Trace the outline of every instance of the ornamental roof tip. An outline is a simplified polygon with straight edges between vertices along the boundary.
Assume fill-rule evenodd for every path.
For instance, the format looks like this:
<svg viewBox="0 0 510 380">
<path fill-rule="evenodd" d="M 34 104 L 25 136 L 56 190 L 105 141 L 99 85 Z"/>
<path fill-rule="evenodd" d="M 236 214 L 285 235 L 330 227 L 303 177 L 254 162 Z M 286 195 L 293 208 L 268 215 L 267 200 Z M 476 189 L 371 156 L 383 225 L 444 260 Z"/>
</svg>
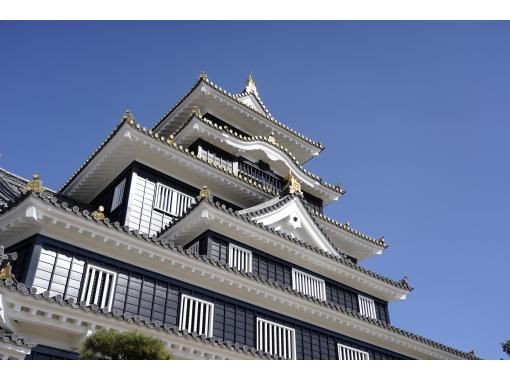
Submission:
<svg viewBox="0 0 510 380">
<path fill-rule="evenodd" d="M 225 125 L 219 125 L 201 114 L 199 109 L 195 107 L 186 122 L 169 137 L 173 139 L 185 128 L 194 117 L 197 117 L 198 119 L 219 131 L 227 133 L 237 139 L 245 142 L 258 141 L 266 143 L 276 148 L 288 157 L 299 169 L 303 173 L 313 180 L 317 181 L 322 185 L 342 195 L 345 194 L 345 190 L 339 185 L 334 185 L 327 182 L 317 175 L 304 168 L 303 166 L 288 149 L 275 141 L 274 137 L 270 136 L 243 136 Z"/>
<path fill-rule="evenodd" d="M 323 144 L 312 140 L 277 120 L 271 115 L 257 94 L 253 94 L 261 104 L 261 105 L 265 112 L 261 112 L 240 101 L 239 98 L 250 94 L 245 91 L 235 94 L 229 92 L 220 87 L 209 79 L 205 72 L 202 72 L 196 82 L 180 100 L 167 112 L 155 124 L 152 128 L 154 131 L 161 123 L 165 119 L 195 90 L 202 81 L 212 88 L 235 101 L 239 104 L 262 116 L 274 124 L 298 137 L 309 144 L 318 148 L 322 151 L 325 148 Z"/>
</svg>

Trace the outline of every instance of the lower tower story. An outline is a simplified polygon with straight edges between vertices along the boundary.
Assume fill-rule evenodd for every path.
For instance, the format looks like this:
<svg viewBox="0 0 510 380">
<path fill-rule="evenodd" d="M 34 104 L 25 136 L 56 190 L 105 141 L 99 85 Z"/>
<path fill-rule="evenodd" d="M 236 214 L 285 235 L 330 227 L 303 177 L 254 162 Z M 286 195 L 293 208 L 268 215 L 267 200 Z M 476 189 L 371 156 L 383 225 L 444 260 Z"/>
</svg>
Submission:
<svg viewBox="0 0 510 380">
<path fill-rule="evenodd" d="M 409 356 L 370 344 L 277 311 L 279 307 L 270 309 L 251 304 L 229 294 L 215 292 L 207 288 L 207 278 L 202 285 L 189 283 L 40 235 L 36 235 L 11 248 L 20 254 L 13 269 L 20 283 L 7 280 L 0 282 L 0 305 L 6 327 L 16 333 L 10 344 L 24 349 L 24 354 L 13 355 L 5 354 L 6 358 L 45 359 L 77 359 L 80 345 L 89 335 L 98 329 L 109 329 L 119 331 L 135 330 L 162 339 L 175 359 L 347 359 L 369 360 L 379 359 L 410 359 Z M 183 255 L 198 256 L 188 251 L 182 250 Z"/>
</svg>

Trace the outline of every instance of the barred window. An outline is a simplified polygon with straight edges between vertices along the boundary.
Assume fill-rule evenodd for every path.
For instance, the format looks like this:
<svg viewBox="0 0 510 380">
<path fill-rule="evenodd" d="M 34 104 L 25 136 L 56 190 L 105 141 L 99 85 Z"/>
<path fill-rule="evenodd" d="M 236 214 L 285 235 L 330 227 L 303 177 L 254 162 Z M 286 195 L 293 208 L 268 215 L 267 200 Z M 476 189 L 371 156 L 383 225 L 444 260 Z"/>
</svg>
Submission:
<svg viewBox="0 0 510 380">
<path fill-rule="evenodd" d="M 285 326 L 259 318 L 257 318 L 257 349 L 267 353 L 288 359 L 296 359 L 296 351 L 295 330 Z"/>
<path fill-rule="evenodd" d="M 194 197 L 192 197 L 160 183 L 157 183 L 155 200 L 154 203 L 154 208 L 174 216 L 180 217 L 191 205 L 195 203 Z"/>
<path fill-rule="evenodd" d="M 228 265 L 239 270 L 244 272 L 251 273 L 252 271 L 252 253 L 250 250 L 243 248 L 229 242 L 228 261 Z"/>
<path fill-rule="evenodd" d="M 297 291 L 315 298 L 322 300 L 326 300 L 325 284 L 324 280 L 318 278 L 314 276 L 304 272 L 298 270 L 293 268 L 292 271 L 292 285 L 293 289 Z"/>
<path fill-rule="evenodd" d="M 110 311 L 112 305 L 117 275 L 115 272 L 104 269 L 97 266 L 88 264 L 86 269 L 85 278 L 82 290 L 81 301 L 85 301 L 87 306 L 93 304 L 98 306 L 101 308 L 106 308 Z"/>
<path fill-rule="evenodd" d="M 111 211 L 114 211 L 117 207 L 121 205 L 123 200 L 125 187 L 126 181 L 126 179 L 123 179 L 115 188 L 111 207 Z"/>
<path fill-rule="evenodd" d="M 338 352 L 339 360 L 369 360 L 369 353 L 361 350 L 355 349 L 346 345 L 338 344 Z"/>
<path fill-rule="evenodd" d="M 377 319 L 376 313 L 375 304 L 374 300 L 364 296 L 360 295 L 358 295 L 358 297 L 360 313 L 365 316 L 373 319 Z"/>
<path fill-rule="evenodd" d="M 183 294 L 181 297 L 180 316 L 179 323 L 179 329 L 188 331 L 190 333 L 194 332 L 209 337 L 213 336 L 213 327 L 214 305 L 213 303 L 208 302 Z"/>
</svg>

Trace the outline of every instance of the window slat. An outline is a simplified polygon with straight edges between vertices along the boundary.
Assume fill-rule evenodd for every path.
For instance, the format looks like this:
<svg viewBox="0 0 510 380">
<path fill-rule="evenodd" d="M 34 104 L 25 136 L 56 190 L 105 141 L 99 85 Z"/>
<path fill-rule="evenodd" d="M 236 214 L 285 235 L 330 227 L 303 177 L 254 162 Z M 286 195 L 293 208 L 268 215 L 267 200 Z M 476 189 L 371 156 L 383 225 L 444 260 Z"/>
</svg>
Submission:
<svg viewBox="0 0 510 380">
<path fill-rule="evenodd" d="M 183 294 L 181 297 L 181 305 L 179 327 L 181 330 L 185 330 L 192 334 L 194 332 L 200 335 L 212 336 L 213 328 L 214 304 Z"/>
<path fill-rule="evenodd" d="M 288 359 L 295 359 L 295 330 L 291 328 L 272 322 L 265 320 L 261 318 L 257 318 L 257 349 L 268 353 L 274 355 Z"/>
<path fill-rule="evenodd" d="M 314 276 L 304 272 L 298 270 L 294 268 L 292 270 L 292 285 L 293 289 L 304 294 L 309 295 L 318 299 L 326 300 L 325 293 L 325 281 Z"/>
</svg>

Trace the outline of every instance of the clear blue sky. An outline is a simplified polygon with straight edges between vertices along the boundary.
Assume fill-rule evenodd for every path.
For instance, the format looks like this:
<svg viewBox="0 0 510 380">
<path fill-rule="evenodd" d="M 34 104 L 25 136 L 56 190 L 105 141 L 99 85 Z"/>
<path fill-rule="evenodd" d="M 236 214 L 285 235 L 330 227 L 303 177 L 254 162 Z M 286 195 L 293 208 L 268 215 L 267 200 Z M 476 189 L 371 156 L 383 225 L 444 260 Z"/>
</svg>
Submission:
<svg viewBox="0 0 510 380">
<path fill-rule="evenodd" d="M 339 183 L 348 191 L 340 201 L 326 209 L 327 214 L 376 237 L 384 235 L 390 246 L 383 255 L 366 261 L 364 265 L 398 280 L 406 274 L 415 288 L 407 300 L 389 305 L 393 324 L 466 351 L 473 349 L 484 358 L 503 359 L 500 342 L 510 338 L 509 256 L 510 204 L 509 148 L 510 140 L 510 22 L 340 22 L 318 23 L 193 22 L 21 23 L 1 22 L 0 27 L 0 106 L 1 114 L 0 166 L 28 178 L 34 171 L 40 172 L 45 185 L 55 189 L 61 186 L 118 122 L 125 109 L 130 108 L 142 126 L 151 127 L 193 84 L 201 70 L 207 71 L 209 78 L 231 92 L 240 91 L 249 72 L 253 73 L 263 100 L 277 119 L 326 145 L 326 150 L 306 166 L 330 182 Z"/>
</svg>

